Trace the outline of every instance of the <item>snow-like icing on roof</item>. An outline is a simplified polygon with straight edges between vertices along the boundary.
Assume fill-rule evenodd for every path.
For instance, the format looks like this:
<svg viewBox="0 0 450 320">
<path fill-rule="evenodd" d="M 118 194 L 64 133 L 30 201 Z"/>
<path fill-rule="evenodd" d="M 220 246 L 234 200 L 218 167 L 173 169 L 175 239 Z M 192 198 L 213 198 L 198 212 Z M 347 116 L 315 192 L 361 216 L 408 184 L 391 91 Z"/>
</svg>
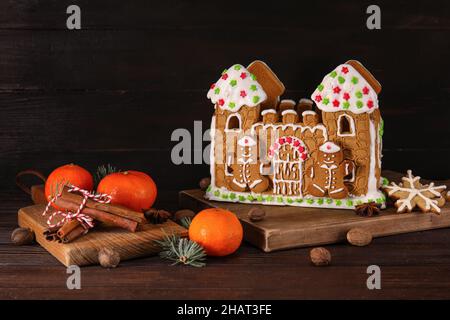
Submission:
<svg viewBox="0 0 450 320">
<path fill-rule="evenodd" d="M 323 144 L 319 147 L 319 150 L 325 153 L 335 153 L 340 151 L 341 149 L 339 146 L 332 142 L 327 142 Z"/>
<path fill-rule="evenodd" d="M 252 107 L 256 106 L 267 99 L 267 96 L 261 85 L 258 83 L 256 77 L 240 64 L 236 64 L 231 67 L 223 71 L 221 76 L 217 82 L 211 85 L 210 89 L 207 94 L 207 96 L 214 104 L 218 104 L 223 109 L 233 111 L 237 111 L 244 105 Z"/>
<path fill-rule="evenodd" d="M 378 108 L 378 100 L 376 92 L 361 74 L 352 66 L 348 64 L 341 64 L 329 74 L 325 76 L 321 83 L 311 96 L 320 110 L 328 112 L 333 112 L 347 110 L 358 114 L 366 112 L 370 113 Z"/>
</svg>

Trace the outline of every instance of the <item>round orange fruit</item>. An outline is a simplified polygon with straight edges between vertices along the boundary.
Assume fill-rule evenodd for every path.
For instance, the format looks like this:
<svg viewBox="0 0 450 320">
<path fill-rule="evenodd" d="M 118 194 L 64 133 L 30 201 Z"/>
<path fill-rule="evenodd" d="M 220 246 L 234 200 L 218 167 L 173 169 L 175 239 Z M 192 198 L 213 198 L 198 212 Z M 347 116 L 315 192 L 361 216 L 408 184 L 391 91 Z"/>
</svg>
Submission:
<svg viewBox="0 0 450 320">
<path fill-rule="evenodd" d="M 108 175 L 101 180 L 98 185 L 97 190 L 98 193 L 104 193 L 111 196 L 111 203 L 122 205 L 139 212 L 151 208 L 156 199 L 157 193 L 157 188 L 155 183 L 151 177 L 145 173 L 137 171 L 129 170 L 128 171 L 113 173 Z"/>
<path fill-rule="evenodd" d="M 234 213 L 224 209 L 216 208 L 210 208 L 202 211 L 197 214 L 192 221 L 189 228 L 189 238 L 203 247 L 209 256 L 226 256 L 236 251 L 239 247 L 243 238 L 243 229 L 241 223 Z"/>
<path fill-rule="evenodd" d="M 65 184 L 70 184 L 77 187 L 90 191 L 92 190 L 94 185 L 93 178 L 90 172 L 83 168 L 77 165 L 73 164 L 69 164 L 58 167 L 52 172 L 48 177 L 45 184 L 45 195 L 48 200 L 53 197 L 53 193 L 60 187 Z M 51 205 L 55 208 L 60 210 L 62 209 L 57 206 L 53 204 Z"/>
</svg>

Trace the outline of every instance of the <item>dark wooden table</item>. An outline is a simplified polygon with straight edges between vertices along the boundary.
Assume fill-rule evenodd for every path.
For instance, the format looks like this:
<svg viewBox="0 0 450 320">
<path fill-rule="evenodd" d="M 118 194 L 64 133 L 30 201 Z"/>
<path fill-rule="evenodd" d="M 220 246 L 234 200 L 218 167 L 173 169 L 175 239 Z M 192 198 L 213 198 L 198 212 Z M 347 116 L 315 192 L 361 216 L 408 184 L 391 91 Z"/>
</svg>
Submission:
<svg viewBox="0 0 450 320">
<path fill-rule="evenodd" d="M 82 267 L 81 272 L 81 290 L 68 290 L 66 286 L 66 268 L 38 245 L 18 247 L 9 243 L 10 232 L 17 226 L 16 215 L 17 208 L 30 204 L 28 197 L 18 191 L 1 195 L 0 220 L 0 299 L 53 299 L 57 298 L 96 299 L 373 299 L 399 298 L 404 299 L 450 298 L 450 229 L 444 229 L 375 239 L 368 247 L 354 247 L 344 243 L 327 246 L 334 258 L 331 266 L 319 268 L 310 264 L 308 248 L 276 252 L 267 254 L 245 243 L 234 255 L 223 258 L 209 258 L 207 268 L 172 266 L 157 257 L 151 257 L 124 262 L 116 269 L 104 269 L 98 266 Z M 366 284 L 368 276 L 366 272 L 368 266 L 374 264 L 381 267 L 381 290 L 368 290 Z M 161 195 L 160 205 L 173 206 L 174 194 Z"/>
</svg>

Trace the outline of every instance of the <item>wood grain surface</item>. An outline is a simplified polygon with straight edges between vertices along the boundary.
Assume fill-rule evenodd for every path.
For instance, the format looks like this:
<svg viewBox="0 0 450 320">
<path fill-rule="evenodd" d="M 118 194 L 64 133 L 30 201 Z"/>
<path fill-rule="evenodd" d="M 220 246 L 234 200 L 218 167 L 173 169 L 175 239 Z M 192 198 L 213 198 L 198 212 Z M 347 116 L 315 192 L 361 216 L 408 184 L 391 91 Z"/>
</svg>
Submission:
<svg viewBox="0 0 450 320">
<path fill-rule="evenodd" d="M 333 256 L 333 264 L 328 268 L 315 268 L 310 265 L 307 248 L 264 254 L 246 243 L 232 256 L 220 259 L 210 259 L 205 269 L 171 267 L 156 257 L 125 261 L 118 269 L 106 271 L 96 266 L 82 268 L 82 290 L 66 290 L 66 269 L 39 246 L 14 247 L 9 242 L 10 233 L 17 225 L 17 210 L 32 203 L 13 184 L 17 171 L 32 167 L 48 173 L 57 166 L 73 162 L 92 170 L 102 163 L 110 163 L 124 169 L 144 170 L 151 174 L 159 188 L 157 208 L 177 209 L 177 195 L 180 190 L 197 188 L 199 179 L 210 174 L 207 164 L 173 165 L 171 159 L 171 134 L 175 128 L 187 128 L 192 134 L 194 120 L 202 121 L 204 130 L 208 128 L 213 108 L 205 96 L 210 84 L 224 68 L 235 63 L 246 64 L 257 58 L 266 61 L 288 88 L 284 97 L 298 99 L 309 95 L 328 71 L 349 58 L 359 59 L 384 86 L 380 95 L 381 110 L 385 123 L 383 167 L 403 172 L 410 167 L 418 175 L 441 180 L 450 178 L 450 129 L 448 125 L 450 93 L 450 18 L 448 1 L 376 1 L 382 12 L 382 29 L 371 31 L 366 28 L 366 9 L 371 1 L 325 1 L 227 2 L 227 8 L 240 7 L 222 14 L 223 3 L 207 1 L 159 1 L 77 0 L 82 12 L 82 30 L 70 31 L 65 28 L 67 6 L 74 2 L 67 0 L 0 1 L 0 208 L 0 298 L 82 298 L 86 299 L 191 298 L 359 298 L 450 298 L 449 235 L 445 229 L 375 239 L 369 247 L 357 248 L 339 244 L 327 246 Z M 382 291 L 367 290 L 365 283 L 367 278 L 366 269 L 371 263 L 382 267 Z"/>
</svg>

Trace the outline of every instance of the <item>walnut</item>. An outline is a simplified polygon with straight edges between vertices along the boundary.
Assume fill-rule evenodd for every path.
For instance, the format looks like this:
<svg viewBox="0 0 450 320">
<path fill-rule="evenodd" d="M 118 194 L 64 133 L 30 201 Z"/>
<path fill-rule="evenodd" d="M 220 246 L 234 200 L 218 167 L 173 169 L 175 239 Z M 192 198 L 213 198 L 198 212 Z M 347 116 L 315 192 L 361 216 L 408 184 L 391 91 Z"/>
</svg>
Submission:
<svg viewBox="0 0 450 320">
<path fill-rule="evenodd" d="M 119 253 L 118 253 L 112 249 L 108 248 L 103 248 L 99 251 L 98 256 L 98 260 L 101 266 L 105 268 L 115 268 L 120 262 L 120 257 Z"/>
<path fill-rule="evenodd" d="M 33 243 L 35 238 L 34 232 L 30 229 L 28 228 L 17 228 L 12 232 L 11 236 L 11 240 L 13 244 L 18 245 L 27 245 Z"/>
<path fill-rule="evenodd" d="M 204 177 L 206 178 L 202 178 L 199 183 L 200 189 L 203 191 L 205 191 L 211 183 L 211 179 L 208 177 Z"/>
<path fill-rule="evenodd" d="M 347 239 L 350 244 L 357 246 L 365 246 L 371 243 L 372 239 L 372 234 L 369 232 L 361 228 L 354 228 L 347 232 Z"/>
<path fill-rule="evenodd" d="M 313 264 L 317 266 L 326 266 L 330 264 L 331 262 L 331 255 L 329 251 L 325 248 L 321 247 L 316 247 L 318 248 L 313 248 L 310 252 L 310 257 Z"/>
<path fill-rule="evenodd" d="M 192 219 L 196 214 L 194 211 L 187 209 L 184 209 L 176 211 L 174 216 L 174 220 L 178 222 L 185 217 L 188 217 Z"/>
</svg>

